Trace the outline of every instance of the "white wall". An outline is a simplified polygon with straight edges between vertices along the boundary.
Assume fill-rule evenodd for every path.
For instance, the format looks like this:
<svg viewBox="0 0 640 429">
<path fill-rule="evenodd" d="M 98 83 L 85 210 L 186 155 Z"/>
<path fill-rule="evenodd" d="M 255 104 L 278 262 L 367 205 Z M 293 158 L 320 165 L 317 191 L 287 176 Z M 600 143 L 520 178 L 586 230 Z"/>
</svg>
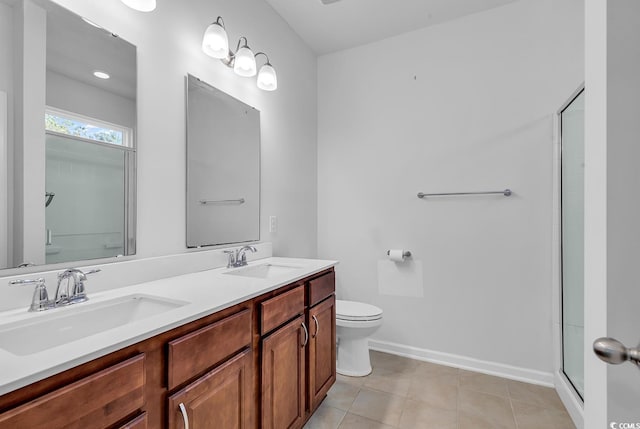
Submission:
<svg viewBox="0 0 640 429">
<path fill-rule="evenodd" d="M 6 266 L 8 259 L 8 245 L 9 241 L 8 230 L 8 200 L 7 196 L 8 186 L 8 177 L 7 173 L 8 157 L 7 144 L 8 146 L 8 108 L 7 93 L 0 88 L 0 266 Z"/>
<path fill-rule="evenodd" d="M 156 10 L 147 14 L 134 11 L 118 1 L 102 2 L 88 2 L 81 0 L 59 0 L 58 3 L 112 31 L 138 47 L 138 167 L 137 258 L 185 252 L 185 173 L 186 157 L 185 134 L 185 75 L 191 73 L 261 111 L 262 175 L 261 239 L 273 242 L 274 254 L 292 256 L 316 256 L 316 59 L 312 52 L 279 16 L 262 0 L 242 0 L 192 1 L 186 6 L 182 2 L 160 1 Z M 278 73 L 279 87 L 276 92 L 263 92 L 256 87 L 254 78 L 240 78 L 219 61 L 207 57 L 201 50 L 201 40 L 205 27 L 219 15 L 224 18 L 232 45 L 240 35 L 245 35 L 254 51 L 266 51 Z M 278 215 L 279 231 L 273 235 L 268 232 L 268 215 Z"/>
<path fill-rule="evenodd" d="M 4 59 L 0 63 L 0 166 L 0 266 L 7 266 L 9 250 L 12 245 L 12 235 L 8 225 L 11 219 L 8 208 L 11 201 L 13 192 L 9 196 L 10 182 L 13 172 L 9 170 L 8 158 L 10 154 L 7 142 L 12 141 L 13 127 L 8 127 L 13 121 L 13 116 L 9 117 L 8 105 L 13 95 L 13 51 L 12 47 L 13 39 L 13 26 L 12 21 L 13 9 L 0 2 L 0 57 Z"/>
<path fill-rule="evenodd" d="M 25 1 L 14 6 L 14 44 L 18 47 L 14 53 L 14 100 L 13 107 L 15 139 L 12 144 L 14 178 L 13 221 L 13 266 L 27 262 L 38 264 L 44 263 L 44 243 L 42 239 L 45 233 L 45 211 L 42 203 L 45 180 L 45 152 L 43 124 L 45 97 L 46 49 L 46 11 L 30 1 Z"/>
<path fill-rule="evenodd" d="M 582 1 L 523 0 L 506 6 L 346 51 L 318 58 L 318 256 L 338 259 L 337 278 L 338 297 L 374 303 L 384 310 L 384 324 L 375 336 L 377 346 L 399 342 L 398 350 L 547 382 L 553 369 L 551 297 L 552 166 L 553 144 L 552 115 L 583 79 L 583 10 Z M 423 266 L 423 298 L 381 295 L 378 290 L 377 265 L 388 248 L 408 248 Z M 459 197 L 418 200 L 415 193 L 499 190 L 509 187 L 515 192 L 511 197 Z"/>
<path fill-rule="evenodd" d="M 86 83 L 70 78 L 47 68 L 46 77 L 46 100 L 47 106 L 54 107 L 70 112 L 79 114 L 129 128 L 135 128 L 136 110 L 135 101 Z"/>
</svg>

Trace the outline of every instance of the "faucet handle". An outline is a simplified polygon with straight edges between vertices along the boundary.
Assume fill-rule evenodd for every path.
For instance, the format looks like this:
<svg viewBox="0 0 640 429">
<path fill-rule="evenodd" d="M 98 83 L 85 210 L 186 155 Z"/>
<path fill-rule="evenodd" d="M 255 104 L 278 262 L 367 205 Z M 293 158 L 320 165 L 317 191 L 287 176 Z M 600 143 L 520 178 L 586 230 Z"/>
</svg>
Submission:
<svg viewBox="0 0 640 429">
<path fill-rule="evenodd" d="M 9 281 L 9 285 L 13 286 L 20 285 L 28 285 L 35 284 L 38 286 L 45 283 L 45 282 L 44 278 L 39 278 L 37 279 L 27 279 L 15 280 Z"/>
<path fill-rule="evenodd" d="M 9 285 L 29 285 L 36 284 L 33 295 L 32 300 L 29 311 L 33 312 L 46 310 L 52 306 L 52 302 L 49 300 L 48 293 L 46 287 L 44 278 L 39 278 L 37 279 L 14 280 L 9 282 Z"/>
<path fill-rule="evenodd" d="M 227 268 L 230 268 L 235 266 L 236 260 L 236 252 L 233 250 L 224 250 L 223 253 L 227 254 L 228 258 L 228 263 Z"/>
<path fill-rule="evenodd" d="M 74 286 L 70 298 L 74 302 L 83 302 L 88 300 L 84 283 L 87 279 L 86 275 L 97 273 L 101 271 L 101 269 L 93 269 L 86 272 L 79 270 L 74 270 L 73 274 L 74 278 Z"/>
</svg>

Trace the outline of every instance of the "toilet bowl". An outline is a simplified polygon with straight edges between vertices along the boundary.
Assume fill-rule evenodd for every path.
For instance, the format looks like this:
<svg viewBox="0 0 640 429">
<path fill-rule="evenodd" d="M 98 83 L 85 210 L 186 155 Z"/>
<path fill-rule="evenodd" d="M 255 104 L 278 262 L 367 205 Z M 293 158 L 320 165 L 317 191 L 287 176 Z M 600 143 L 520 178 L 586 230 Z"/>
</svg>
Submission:
<svg viewBox="0 0 640 429">
<path fill-rule="evenodd" d="M 371 369 L 368 341 L 369 337 L 382 325 L 382 309 L 369 304 L 351 301 L 336 300 L 336 333 L 338 344 L 336 369 L 339 374 L 350 376 L 365 376 L 371 373 Z"/>
</svg>

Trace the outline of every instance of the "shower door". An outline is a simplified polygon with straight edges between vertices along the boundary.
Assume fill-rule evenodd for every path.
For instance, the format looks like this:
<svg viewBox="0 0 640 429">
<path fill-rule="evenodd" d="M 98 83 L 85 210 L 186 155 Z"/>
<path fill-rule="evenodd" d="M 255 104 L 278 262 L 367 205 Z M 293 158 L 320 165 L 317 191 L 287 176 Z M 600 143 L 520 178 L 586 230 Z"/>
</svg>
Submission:
<svg viewBox="0 0 640 429">
<path fill-rule="evenodd" d="M 564 373 L 580 397 L 584 399 L 584 228 L 584 89 L 581 89 L 566 105 L 560 112 L 561 160 L 561 233 L 562 311 L 562 356 Z"/>
</svg>

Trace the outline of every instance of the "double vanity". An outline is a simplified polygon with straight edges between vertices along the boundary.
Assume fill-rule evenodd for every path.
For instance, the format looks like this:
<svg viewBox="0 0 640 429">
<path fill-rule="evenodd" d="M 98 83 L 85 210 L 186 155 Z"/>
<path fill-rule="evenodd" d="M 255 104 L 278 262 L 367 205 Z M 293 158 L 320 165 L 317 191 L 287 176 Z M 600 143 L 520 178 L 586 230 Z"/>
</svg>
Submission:
<svg viewBox="0 0 640 429">
<path fill-rule="evenodd" d="M 170 105 L 172 101 L 182 104 L 183 98 L 162 97 L 172 115 L 162 112 L 138 131 L 138 93 L 147 107 L 154 103 L 155 84 L 138 86 L 138 58 L 151 65 L 156 55 L 144 35 L 155 21 L 133 22 L 131 36 L 143 42 L 141 50 L 108 29 L 110 15 L 125 33 L 116 5 L 95 3 L 93 19 L 82 17 L 51 0 L 0 0 L 0 76 L 11 76 L 0 83 L 0 125 L 6 124 L 7 133 L 0 136 L 0 152 L 16 156 L 0 159 L 0 184 L 0 189 L 9 189 L 9 199 L 0 199 L 0 269 L 9 269 L 0 302 L 0 428 L 187 428 L 299 428 L 305 424 L 335 380 L 336 346 L 334 261 L 263 257 L 242 267 L 219 268 L 223 252 L 205 248 L 250 242 L 269 249 L 260 230 L 261 123 L 260 111 L 181 69 L 187 106 L 185 142 L 168 139 L 162 151 L 145 150 L 145 167 L 137 171 L 138 135 L 147 135 L 146 148 L 153 147 L 156 122 L 166 122 L 169 130 L 185 117 Z M 166 208 L 186 200 L 186 247 L 156 247 L 165 228 L 181 229 L 175 210 L 159 223 L 150 220 Z M 84 265 L 87 260 L 99 261 L 104 270 L 87 279 L 82 271 L 64 270 L 56 288 L 50 270 Z M 199 59 L 189 50 L 177 52 L 176 63 L 208 71 L 208 57 Z M 145 217 L 137 218 L 138 174 L 159 187 L 145 190 Z M 161 184 L 181 181 L 184 159 L 162 159 L 184 151 L 186 158 L 186 194 Z M 245 245 L 228 260 L 231 266 L 246 261 Z M 162 84 L 179 93 L 180 78 L 168 77 Z M 116 79 L 103 79 L 108 73 L 97 66 L 112 66 Z M 138 237 L 145 242 L 146 254 L 137 253 Z M 241 91 L 249 102 L 263 99 Z M 146 225 L 141 238 L 136 232 L 137 225 Z M 49 279 L 48 286 L 40 278 L 35 267 Z M 269 217 L 273 234 L 277 217 Z M 315 223 L 308 222 L 309 232 L 315 234 Z M 158 206 L 152 194 L 163 196 Z M 30 289 L 37 288 L 30 303 Z"/>
<path fill-rule="evenodd" d="M 39 312 L 27 312 L 28 302 L 22 309 L 0 312 L 0 428 L 266 428 L 301 428 L 318 406 L 335 380 L 335 261 L 280 258 L 264 258 L 243 267 L 214 269 L 91 294 L 91 281 L 86 282 L 89 301 Z"/>
</svg>

